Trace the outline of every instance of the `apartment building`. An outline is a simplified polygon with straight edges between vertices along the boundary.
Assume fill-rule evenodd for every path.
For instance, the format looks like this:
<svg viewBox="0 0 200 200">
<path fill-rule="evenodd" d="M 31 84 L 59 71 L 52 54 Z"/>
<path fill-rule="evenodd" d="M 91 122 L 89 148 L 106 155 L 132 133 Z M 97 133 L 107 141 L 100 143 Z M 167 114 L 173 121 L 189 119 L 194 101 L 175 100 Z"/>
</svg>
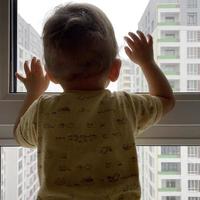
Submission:
<svg viewBox="0 0 200 200">
<path fill-rule="evenodd" d="M 155 59 L 167 77 L 174 91 L 179 92 L 200 92 L 200 0 L 150 0 L 138 24 L 138 28 L 146 34 L 149 33 L 153 35 L 154 41 L 154 53 Z M 140 168 L 140 177 L 142 189 L 142 200 L 200 200 L 200 146 L 137 146 L 138 152 Z M 128 79 L 120 78 L 118 85 L 123 86 L 126 82 L 125 90 L 134 92 L 141 91 L 147 91 L 147 85 L 143 75 L 138 66 L 126 65 L 122 72 L 121 77 L 129 76 L 128 70 L 134 70 L 135 74 L 128 84 Z M 135 85 L 135 87 L 126 87 L 129 85 Z M 122 87 L 117 88 L 122 89 Z"/>
<path fill-rule="evenodd" d="M 1 200 L 34 200 L 37 198 L 37 194 L 39 186 L 37 171 L 37 151 L 33 149 L 24 148 L 20 147 L 2 147 L 1 150 Z M 17 53 L 17 66 L 19 73 L 24 73 L 23 64 L 25 60 L 30 60 L 34 56 L 42 59 L 42 43 L 41 39 L 39 35 L 32 26 L 25 21 L 19 14 L 18 17 L 18 24 Z M 18 82 L 17 87 L 17 91 L 23 92 L 25 89 L 22 83 Z"/>
<path fill-rule="evenodd" d="M 37 154 L 36 150 L 28 149 L 29 148 L 15 147 L 2 147 L 1 150 L 1 200 L 36 200 L 39 186 L 38 178 L 37 173 Z"/>
<path fill-rule="evenodd" d="M 35 56 L 40 59 L 42 59 L 43 51 L 42 44 L 42 40 L 40 36 L 34 28 L 29 24 L 18 14 L 17 27 L 17 68 L 19 72 L 20 73 L 24 74 L 24 62 L 25 60 L 29 60 L 30 61 L 33 56 Z M 26 91 L 23 85 L 19 80 L 17 83 L 17 91 L 22 92 Z"/>
<path fill-rule="evenodd" d="M 151 33 L 154 38 L 154 44 L 155 58 L 157 62 L 162 70 L 166 75 L 174 91 L 191 92 L 200 91 L 200 0 L 151 0 L 146 8 L 142 17 L 138 25 L 139 29 L 147 33 Z"/>
</svg>

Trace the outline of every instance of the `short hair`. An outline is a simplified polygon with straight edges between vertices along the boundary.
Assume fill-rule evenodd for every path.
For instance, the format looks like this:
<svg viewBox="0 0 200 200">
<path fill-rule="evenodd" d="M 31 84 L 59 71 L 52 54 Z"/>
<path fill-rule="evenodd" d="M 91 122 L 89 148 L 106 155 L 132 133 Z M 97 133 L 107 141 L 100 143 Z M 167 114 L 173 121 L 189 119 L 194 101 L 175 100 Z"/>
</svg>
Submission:
<svg viewBox="0 0 200 200">
<path fill-rule="evenodd" d="M 73 80 L 81 77 L 85 78 L 92 75 L 106 71 L 110 66 L 114 60 L 118 52 L 117 44 L 113 28 L 111 23 L 103 11 L 93 5 L 85 3 L 69 3 L 64 6 L 58 7 L 57 8 L 54 13 L 46 22 L 43 29 L 43 38 L 44 54 L 45 64 L 47 68 L 55 77 L 62 78 L 69 80 Z"/>
</svg>

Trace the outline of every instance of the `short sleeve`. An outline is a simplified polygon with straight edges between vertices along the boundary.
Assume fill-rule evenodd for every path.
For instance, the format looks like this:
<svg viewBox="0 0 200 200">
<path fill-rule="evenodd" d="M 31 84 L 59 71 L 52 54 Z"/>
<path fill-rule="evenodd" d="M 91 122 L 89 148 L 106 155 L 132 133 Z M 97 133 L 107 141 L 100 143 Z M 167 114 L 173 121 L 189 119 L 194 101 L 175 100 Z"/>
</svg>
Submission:
<svg viewBox="0 0 200 200">
<path fill-rule="evenodd" d="M 37 100 L 32 103 L 32 104 L 29 108 L 21 118 L 16 130 L 16 139 L 19 144 L 24 147 L 33 148 L 37 147 L 37 129 L 38 107 L 39 101 Z"/>
<path fill-rule="evenodd" d="M 160 120 L 163 115 L 163 108 L 161 100 L 158 97 L 145 94 L 146 95 L 139 95 L 133 94 L 135 95 L 131 95 L 131 99 L 133 106 L 134 111 L 136 116 L 136 120 L 137 130 L 136 135 L 138 135 L 143 132 L 143 131 L 156 123 Z"/>
</svg>

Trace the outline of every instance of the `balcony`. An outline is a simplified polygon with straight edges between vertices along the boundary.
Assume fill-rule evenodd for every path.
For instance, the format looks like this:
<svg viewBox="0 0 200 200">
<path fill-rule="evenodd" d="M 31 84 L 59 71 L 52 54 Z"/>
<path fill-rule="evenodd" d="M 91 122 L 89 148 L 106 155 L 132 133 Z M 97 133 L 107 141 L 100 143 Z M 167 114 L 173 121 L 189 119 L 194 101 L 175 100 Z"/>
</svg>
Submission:
<svg viewBox="0 0 200 200">
<path fill-rule="evenodd" d="M 164 4 L 159 4 L 158 3 L 157 8 L 162 8 L 166 9 L 173 8 L 180 8 L 180 5 L 178 4 L 171 3 L 169 4 L 162 3 Z"/>
<path fill-rule="evenodd" d="M 180 58 L 179 55 L 161 55 L 156 58 L 160 59 L 179 59 Z"/>
<path fill-rule="evenodd" d="M 179 175 L 182 173 L 179 171 L 159 171 L 158 174 L 161 175 Z"/>
<path fill-rule="evenodd" d="M 159 157 L 157 158 L 180 158 L 180 154 L 161 154 L 157 156 Z M 166 73 L 165 72 L 165 74 L 166 74 Z"/>
<path fill-rule="evenodd" d="M 180 25 L 180 22 L 176 21 L 162 21 L 158 23 L 158 25 L 163 26 L 175 26 Z"/>
<path fill-rule="evenodd" d="M 161 192 L 181 192 L 181 189 L 179 188 L 159 188 L 158 191 Z"/>
<path fill-rule="evenodd" d="M 156 41 L 161 42 L 179 42 L 181 41 L 177 38 L 170 37 L 172 38 L 168 37 L 163 37 L 165 38 L 161 38 Z"/>
</svg>

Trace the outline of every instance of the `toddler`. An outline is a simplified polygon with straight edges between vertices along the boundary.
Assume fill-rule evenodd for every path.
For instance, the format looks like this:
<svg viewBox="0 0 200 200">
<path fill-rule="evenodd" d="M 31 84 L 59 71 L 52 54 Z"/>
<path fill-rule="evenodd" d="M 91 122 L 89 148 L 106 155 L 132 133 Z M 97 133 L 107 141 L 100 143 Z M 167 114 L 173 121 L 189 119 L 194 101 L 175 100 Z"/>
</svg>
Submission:
<svg viewBox="0 0 200 200">
<path fill-rule="evenodd" d="M 106 89 L 110 81 L 117 81 L 120 72 L 121 62 L 117 57 L 118 49 L 112 25 L 104 13 L 98 8 L 89 4 L 71 3 L 56 9 L 55 13 L 46 21 L 43 31 L 43 42 L 46 73 L 44 75 L 40 60 L 33 58 L 30 64 L 26 61 L 24 67 L 26 77 L 16 73 L 17 78 L 26 86 L 27 93 L 14 128 L 14 135 L 18 143 L 24 147 L 37 148 L 38 160 L 38 170 L 40 186 L 37 200 L 140 200 L 140 190 L 137 155 L 135 142 L 135 138 L 145 130 L 157 122 L 168 112 L 173 108 L 175 100 L 170 86 L 167 80 L 156 64 L 153 57 L 153 41 L 150 35 L 145 36 L 140 30 L 135 34 L 131 32 L 124 38 L 127 43 L 125 50 L 128 57 L 134 62 L 140 66 L 147 80 L 149 88 L 149 94 L 140 95 L 123 92 L 111 92 Z M 50 80 L 62 86 L 64 93 L 43 95 L 47 88 Z"/>
</svg>

